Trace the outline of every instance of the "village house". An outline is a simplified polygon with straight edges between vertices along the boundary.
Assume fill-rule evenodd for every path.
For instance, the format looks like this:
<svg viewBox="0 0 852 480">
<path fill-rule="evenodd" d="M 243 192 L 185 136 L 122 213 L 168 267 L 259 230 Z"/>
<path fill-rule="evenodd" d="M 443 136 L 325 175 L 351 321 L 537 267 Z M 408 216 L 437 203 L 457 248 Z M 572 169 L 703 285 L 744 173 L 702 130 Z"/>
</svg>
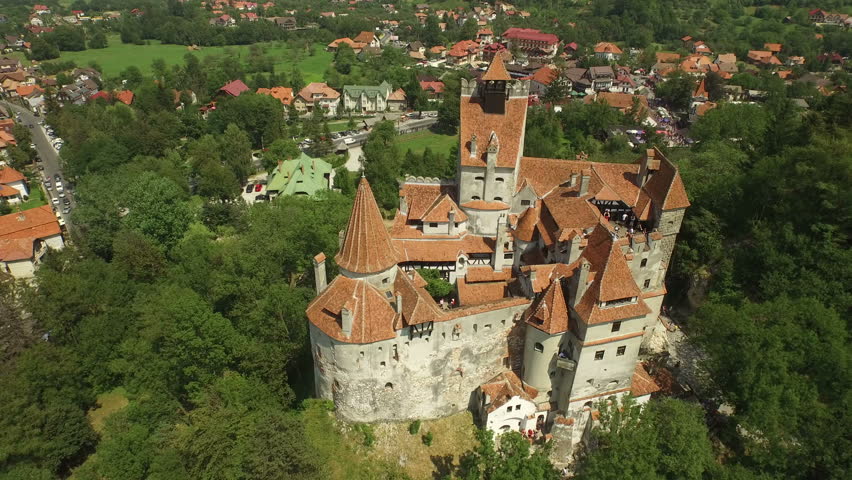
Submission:
<svg viewBox="0 0 852 480">
<path fill-rule="evenodd" d="M 236 20 L 228 14 L 224 14 L 217 17 L 213 18 L 209 20 L 209 24 L 211 25 L 223 27 L 232 27 L 236 26 Z"/>
<path fill-rule="evenodd" d="M 770 51 L 766 50 L 762 51 L 756 50 L 750 50 L 747 54 L 747 58 L 750 63 L 760 66 L 779 66 L 784 64 Z"/>
<path fill-rule="evenodd" d="M 367 46 L 363 43 L 357 42 L 347 37 L 336 39 L 327 45 L 327 50 L 333 52 L 337 51 L 339 44 L 347 44 L 352 48 L 355 53 L 359 53 L 364 46 Z"/>
<path fill-rule="evenodd" d="M 225 85 L 218 90 L 217 96 L 236 97 L 245 92 L 250 90 L 248 86 L 243 82 L 238 79 L 230 82 Z"/>
<path fill-rule="evenodd" d="M 98 85 L 93 79 L 85 79 L 87 80 L 78 79 L 73 84 L 65 85 L 58 91 L 57 96 L 58 100 L 64 104 L 69 104 L 82 105 L 100 91 Z"/>
<path fill-rule="evenodd" d="M 595 91 L 609 91 L 614 84 L 615 80 L 615 75 L 611 66 L 595 66 L 589 68 L 586 73 L 586 78 L 588 79 L 591 89 Z"/>
<path fill-rule="evenodd" d="M 595 103 L 604 103 L 610 107 L 626 114 L 638 108 L 637 113 L 640 119 L 644 119 L 650 111 L 649 105 L 646 97 L 641 95 L 634 95 L 617 92 L 597 92 L 596 94 L 590 95 L 584 98 L 584 103 L 588 104 Z"/>
<path fill-rule="evenodd" d="M 26 184 L 26 179 L 24 175 L 17 170 L 8 166 L 0 165 L 0 200 L 5 201 L 11 204 L 15 204 L 23 202 L 29 195 L 29 191 Z"/>
<path fill-rule="evenodd" d="M 502 34 L 502 38 L 509 50 L 514 51 L 516 50 L 528 58 L 535 59 L 549 59 L 555 57 L 559 50 L 559 40 L 557 36 L 553 34 L 544 33 L 537 29 L 521 28 L 513 27 L 508 29 Z"/>
<path fill-rule="evenodd" d="M 420 87 L 427 97 L 428 101 L 432 102 L 441 101 L 443 98 L 443 93 L 445 88 L 445 84 L 433 77 L 418 77 Z"/>
<path fill-rule="evenodd" d="M 596 57 L 608 61 L 617 61 L 621 59 L 623 52 L 617 45 L 609 42 L 599 42 L 593 49 Z"/>
<path fill-rule="evenodd" d="M 27 279 L 32 278 L 38 265 L 49 249 L 60 250 L 64 247 L 64 243 L 59 223 L 52 209 L 48 204 L 40 207 L 6 215 L 0 217 L 0 273 L 6 273 L 14 278 Z"/>
<path fill-rule="evenodd" d="M 312 196 L 322 190 L 331 190 L 334 185 L 334 170 L 331 164 L 321 159 L 312 158 L 303 152 L 297 159 L 281 161 L 270 174 L 267 180 L 266 192 L 272 198 L 282 195 Z"/>
<path fill-rule="evenodd" d="M 320 108 L 328 115 L 335 116 L 340 102 L 340 93 L 329 87 L 324 83 L 314 82 L 309 84 L 300 91 L 294 100 L 293 104 L 297 111 L 301 113 L 311 112 L 316 108 Z"/>
<path fill-rule="evenodd" d="M 447 54 L 447 63 L 451 65 L 469 65 L 476 61 L 479 54 L 479 45 L 476 41 L 470 40 L 463 40 L 453 45 Z"/>
<path fill-rule="evenodd" d="M 544 66 L 535 71 L 535 72 L 530 78 L 530 93 L 540 97 L 546 94 L 549 86 L 558 76 L 557 70 L 546 66 Z M 572 87 L 570 80 L 568 80 L 568 89 L 570 90 Z"/>
<path fill-rule="evenodd" d="M 275 23 L 279 27 L 284 30 L 288 31 L 292 31 L 297 29 L 297 21 L 295 17 L 290 16 L 288 17 L 268 17 L 267 19 Z"/>
<path fill-rule="evenodd" d="M 353 42 L 363 44 L 362 48 L 365 46 L 376 47 L 380 47 L 381 43 L 378 37 L 375 32 L 371 31 L 361 31 L 353 40 Z"/>
<path fill-rule="evenodd" d="M 256 92 L 258 94 L 271 96 L 279 100 L 283 105 L 288 106 L 293 102 L 294 96 L 293 89 L 288 87 L 274 87 L 270 88 L 258 88 Z"/>
<path fill-rule="evenodd" d="M 394 92 L 390 84 L 384 81 L 379 86 L 369 86 L 347 85 L 343 87 L 343 109 L 348 112 L 368 113 L 388 111 L 400 111 L 404 108 L 405 100 L 404 91 L 402 94 L 402 104 L 398 101 L 388 102 Z"/>
</svg>

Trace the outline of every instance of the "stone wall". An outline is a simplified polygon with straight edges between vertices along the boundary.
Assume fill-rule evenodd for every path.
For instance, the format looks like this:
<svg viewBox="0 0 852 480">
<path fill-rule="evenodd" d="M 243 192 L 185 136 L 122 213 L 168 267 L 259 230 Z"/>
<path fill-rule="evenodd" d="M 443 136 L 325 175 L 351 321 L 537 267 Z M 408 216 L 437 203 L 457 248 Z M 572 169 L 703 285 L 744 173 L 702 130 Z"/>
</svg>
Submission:
<svg viewBox="0 0 852 480">
<path fill-rule="evenodd" d="M 332 339 L 311 324 L 310 329 L 314 358 L 317 396 L 334 400 L 338 415 L 349 421 L 364 422 L 422 419 L 442 417 L 469 408 L 474 390 L 508 368 L 507 337 L 519 315 L 529 304 L 521 304 L 497 310 L 434 324 L 431 334 L 409 338 L 409 328 L 399 331 L 396 338 L 370 344 L 347 344 Z"/>
</svg>

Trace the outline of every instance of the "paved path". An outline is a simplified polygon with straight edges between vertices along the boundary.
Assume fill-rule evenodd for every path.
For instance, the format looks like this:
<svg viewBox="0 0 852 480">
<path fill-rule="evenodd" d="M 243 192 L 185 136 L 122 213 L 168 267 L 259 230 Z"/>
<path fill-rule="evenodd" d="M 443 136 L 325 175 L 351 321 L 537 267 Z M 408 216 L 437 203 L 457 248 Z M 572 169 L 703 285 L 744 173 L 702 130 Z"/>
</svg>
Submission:
<svg viewBox="0 0 852 480">
<path fill-rule="evenodd" d="M 62 179 L 65 188 L 66 198 L 70 199 L 72 210 L 76 205 L 73 194 L 68 188 L 67 182 L 61 168 L 61 163 L 58 152 L 54 149 L 44 129 L 37 123 L 44 117 L 36 117 L 27 109 L 13 103 L 2 101 L 1 103 L 16 113 L 20 113 L 21 117 L 20 123 L 25 126 L 34 125 L 30 130 L 34 145 L 41 159 L 44 169 L 41 173 L 44 179 L 49 179 L 54 183 L 54 175 L 59 174 Z M 71 229 L 71 215 L 61 213 L 62 207 L 60 202 L 60 207 L 54 207 L 55 211 L 59 211 L 60 216 L 69 230 Z M 46 198 L 51 205 L 51 199 L 58 196 L 55 187 L 47 192 Z M 43 185 L 34 186 L 29 188 L 41 188 L 44 192 Z"/>
</svg>

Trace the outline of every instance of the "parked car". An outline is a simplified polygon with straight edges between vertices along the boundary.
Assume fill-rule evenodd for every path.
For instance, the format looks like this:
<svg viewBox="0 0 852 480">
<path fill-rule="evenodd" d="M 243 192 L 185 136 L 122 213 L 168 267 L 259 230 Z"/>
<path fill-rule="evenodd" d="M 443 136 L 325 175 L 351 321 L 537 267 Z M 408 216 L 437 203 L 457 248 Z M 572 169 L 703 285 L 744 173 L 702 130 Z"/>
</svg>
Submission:
<svg viewBox="0 0 852 480">
<path fill-rule="evenodd" d="M 51 190 L 53 186 L 51 182 L 48 180 L 47 179 L 44 183 L 45 188 L 49 191 L 50 190 Z"/>
<path fill-rule="evenodd" d="M 59 197 L 64 199 L 66 197 L 66 193 L 63 191 L 62 190 L 58 190 L 59 192 Z"/>
<path fill-rule="evenodd" d="M 63 209 L 62 212 L 67 215 L 68 214 L 71 212 L 71 208 L 70 205 L 66 205 Z"/>
<path fill-rule="evenodd" d="M 32 142 L 29 146 L 31 147 L 29 148 L 34 150 L 36 149 L 36 145 L 33 143 Z"/>
<path fill-rule="evenodd" d="M 60 174 L 56 173 L 58 174 L 54 174 L 54 180 L 58 182 L 59 182 L 61 178 Z"/>
<path fill-rule="evenodd" d="M 268 201 L 269 200 L 269 196 L 264 194 L 259 194 L 261 195 L 257 195 L 254 200 L 256 202 L 264 201 Z"/>
<path fill-rule="evenodd" d="M 61 183 L 57 183 L 56 186 L 56 191 L 60 193 L 64 193 L 64 189 Z"/>
<path fill-rule="evenodd" d="M 251 193 L 253 190 L 254 186 L 255 185 L 250 183 L 246 185 L 245 189 L 245 193 Z"/>
<path fill-rule="evenodd" d="M 263 184 L 258 183 L 258 184 L 255 185 L 255 192 L 260 192 L 263 188 Z"/>
<path fill-rule="evenodd" d="M 53 205 L 58 207 L 60 202 L 60 199 L 57 197 L 53 197 L 55 198 L 52 198 L 51 202 Z"/>
<path fill-rule="evenodd" d="M 65 205 L 70 205 L 70 199 L 66 197 L 65 197 L 63 198 L 62 199 L 62 203 Z"/>
<path fill-rule="evenodd" d="M 344 139 L 344 142 L 346 145 L 350 145 L 355 143 L 355 139 L 350 137 L 348 137 Z"/>
</svg>

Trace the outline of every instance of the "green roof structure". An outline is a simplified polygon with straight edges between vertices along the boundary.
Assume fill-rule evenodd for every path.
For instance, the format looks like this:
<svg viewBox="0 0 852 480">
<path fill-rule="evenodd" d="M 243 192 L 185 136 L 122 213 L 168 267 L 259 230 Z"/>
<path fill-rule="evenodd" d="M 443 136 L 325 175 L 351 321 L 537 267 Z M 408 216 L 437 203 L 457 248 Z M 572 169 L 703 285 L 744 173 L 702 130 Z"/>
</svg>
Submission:
<svg viewBox="0 0 852 480">
<path fill-rule="evenodd" d="M 303 153 L 298 158 L 281 162 L 270 174 L 267 184 L 267 192 L 271 195 L 300 195 L 313 196 L 317 191 L 329 189 L 333 186 L 332 178 L 334 174 L 332 165 L 321 159 L 315 159 Z"/>
</svg>

